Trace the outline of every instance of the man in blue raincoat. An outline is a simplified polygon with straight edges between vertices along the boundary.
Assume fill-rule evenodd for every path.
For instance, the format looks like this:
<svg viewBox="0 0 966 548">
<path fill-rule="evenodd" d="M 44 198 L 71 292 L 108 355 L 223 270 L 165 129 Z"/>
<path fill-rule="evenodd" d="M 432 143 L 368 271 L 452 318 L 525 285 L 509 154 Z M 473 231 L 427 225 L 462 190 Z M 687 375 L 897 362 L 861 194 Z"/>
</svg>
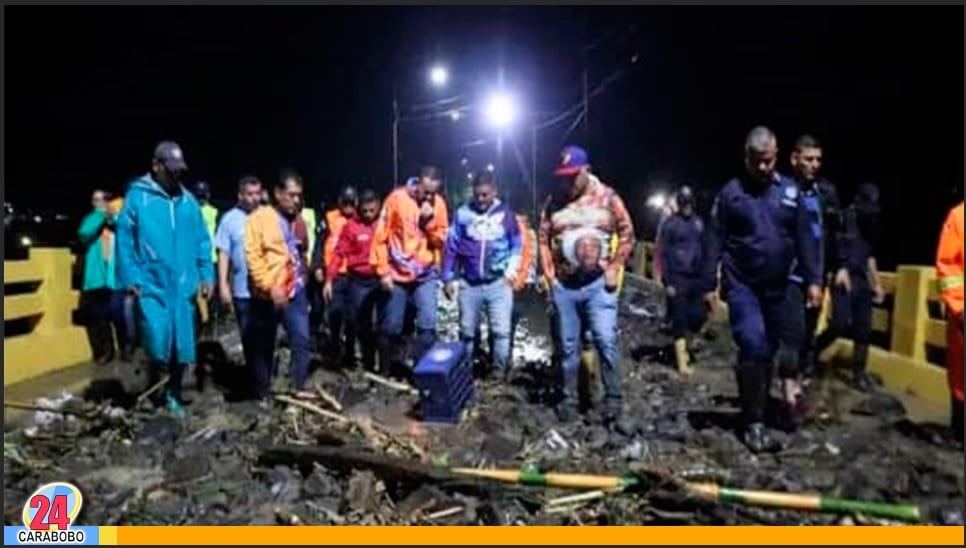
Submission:
<svg viewBox="0 0 966 548">
<path fill-rule="evenodd" d="M 211 242 L 197 199 L 180 184 L 187 167 L 180 145 L 166 140 L 155 147 L 151 171 L 131 183 L 118 221 L 117 242 L 118 247 L 117 274 L 120 285 L 139 297 L 140 309 L 139 321 L 143 345 L 151 363 L 151 385 L 155 384 L 164 371 L 170 375 L 164 395 L 155 398 L 155 404 L 165 404 L 173 413 L 182 414 L 185 402 L 181 394 L 183 374 L 188 365 L 195 360 L 194 305 L 199 290 L 206 299 L 210 295 L 214 277 L 211 256 Z"/>
</svg>

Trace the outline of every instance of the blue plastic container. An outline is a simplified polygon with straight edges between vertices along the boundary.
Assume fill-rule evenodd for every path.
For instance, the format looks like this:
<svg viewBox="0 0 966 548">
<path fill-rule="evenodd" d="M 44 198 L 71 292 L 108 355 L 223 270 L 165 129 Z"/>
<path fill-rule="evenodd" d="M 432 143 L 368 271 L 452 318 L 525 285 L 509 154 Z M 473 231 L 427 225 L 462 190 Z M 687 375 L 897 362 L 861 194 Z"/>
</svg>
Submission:
<svg viewBox="0 0 966 548">
<path fill-rule="evenodd" d="M 423 421 L 434 422 L 457 423 L 464 408 L 472 401 L 475 396 L 471 361 L 466 359 L 464 344 L 457 342 L 437 342 L 419 361 L 414 369 L 414 383 L 420 394 L 420 413 Z"/>
</svg>

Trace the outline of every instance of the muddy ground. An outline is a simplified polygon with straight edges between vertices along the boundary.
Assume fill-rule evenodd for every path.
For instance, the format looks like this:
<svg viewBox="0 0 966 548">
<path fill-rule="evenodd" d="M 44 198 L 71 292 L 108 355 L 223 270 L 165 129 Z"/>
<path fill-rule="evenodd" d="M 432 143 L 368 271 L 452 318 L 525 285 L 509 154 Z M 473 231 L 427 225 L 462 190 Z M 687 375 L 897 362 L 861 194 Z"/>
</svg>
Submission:
<svg viewBox="0 0 966 548">
<path fill-rule="evenodd" d="M 732 343 L 723 324 L 693 344 L 698 371 L 691 379 L 679 378 L 671 365 L 670 338 L 661 330 L 662 300 L 659 288 L 631 278 L 622 296 L 621 319 L 626 411 L 637 431 L 630 437 L 606 431 L 591 410 L 582 422 L 561 425 L 546 403 L 553 399 L 546 310 L 538 298 L 528 297 L 515 348 L 516 373 L 511 385 L 478 380 L 476 400 L 458 426 L 419 423 L 416 395 L 371 382 L 357 371 L 342 372 L 321 355 L 312 380 L 343 407 L 341 412 L 321 397 L 312 404 L 339 416 L 326 416 L 279 401 L 269 411 L 232 396 L 244 374 L 237 362 L 241 346 L 230 322 L 220 325 L 216 344 L 203 344 L 215 371 L 201 393 L 191 380 L 189 417 L 181 421 L 133 400 L 144 388 L 142 366 L 109 364 L 82 397 L 40 401 L 36 405 L 76 411 L 84 417 L 37 412 L 5 431 L 4 464 L 5 524 L 18 524 L 24 499 L 38 486 L 48 481 L 72 481 L 85 493 L 81 524 L 761 524 L 843 524 L 891 522 L 862 516 L 827 515 L 700 501 L 684 495 L 669 478 L 711 480 L 740 488 L 822 493 L 830 496 L 920 504 L 927 523 L 963 523 L 963 453 L 942 425 L 916 423 L 907 418 L 901 402 L 882 391 L 870 396 L 854 392 L 834 374 L 812 386 L 807 424 L 796 433 L 777 432 L 784 448 L 775 454 L 751 455 L 731 432 L 736 414 Z M 547 501 L 573 492 L 546 488 L 470 482 L 435 473 L 446 466 L 517 468 L 533 464 L 546 471 L 600 474 L 646 473 L 645 488 L 573 505 L 552 505 Z M 414 463 L 410 468 L 366 463 L 332 455 L 344 450 L 367 458 L 384 455 Z M 441 304 L 440 332 L 445 339 L 455 339 L 455 307 Z M 291 453 L 325 447 L 319 458 Z M 281 370 L 288 357 L 280 351 Z"/>
</svg>

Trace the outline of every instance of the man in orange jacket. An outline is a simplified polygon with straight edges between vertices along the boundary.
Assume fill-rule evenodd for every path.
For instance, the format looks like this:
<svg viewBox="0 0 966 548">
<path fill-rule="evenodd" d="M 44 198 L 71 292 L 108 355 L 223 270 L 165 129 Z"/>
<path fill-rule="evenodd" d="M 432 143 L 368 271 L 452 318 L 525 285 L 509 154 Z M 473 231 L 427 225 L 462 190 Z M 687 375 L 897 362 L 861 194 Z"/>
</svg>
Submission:
<svg viewBox="0 0 966 548">
<path fill-rule="evenodd" d="M 379 307 L 380 368 L 392 374 L 403 373 L 402 367 L 405 357 L 398 350 L 403 347 L 402 338 L 407 306 L 411 302 L 415 307 L 416 346 L 414 360 L 418 360 L 435 342 L 439 271 L 438 254 L 445 244 L 449 223 L 445 200 L 439 193 L 442 178 L 439 168 L 428 166 L 421 169 L 420 175 L 390 193 L 384 203 L 377 226 L 371 252 L 371 261 L 384 291 L 388 294 Z"/>
<path fill-rule="evenodd" d="M 947 376 L 952 398 L 952 430 L 956 439 L 962 442 L 964 434 L 964 375 L 964 322 L 964 204 L 962 202 L 949 212 L 941 233 L 937 254 L 936 263 L 937 276 L 947 319 Z"/>
</svg>

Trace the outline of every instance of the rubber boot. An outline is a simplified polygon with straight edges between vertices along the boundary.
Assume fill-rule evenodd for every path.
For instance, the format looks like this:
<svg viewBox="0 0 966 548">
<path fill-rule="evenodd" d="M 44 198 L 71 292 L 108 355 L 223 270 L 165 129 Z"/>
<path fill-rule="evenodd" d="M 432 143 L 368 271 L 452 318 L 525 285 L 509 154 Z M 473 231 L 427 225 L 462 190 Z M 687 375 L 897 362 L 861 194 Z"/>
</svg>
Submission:
<svg viewBox="0 0 966 548">
<path fill-rule="evenodd" d="M 183 364 L 172 364 L 169 371 L 170 375 L 165 392 L 166 404 L 169 411 L 174 415 L 181 418 L 185 415 L 184 404 L 181 394 L 183 378 L 185 367 Z"/>
<path fill-rule="evenodd" d="M 157 362 L 151 362 L 148 366 L 148 382 L 147 389 L 155 386 L 160 382 L 167 369 L 164 364 Z M 163 388 L 159 388 L 148 396 L 148 400 L 157 408 L 163 407 L 166 403 L 165 392 L 167 391 Z"/>
<path fill-rule="evenodd" d="M 964 402 L 953 399 L 952 401 L 951 418 L 951 427 L 953 438 L 962 444 L 964 440 Z"/>
<path fill-rule="evenodd" d="M 685 338 L 679 338 L 674 341 L 674 346 L 676 362 L 678 373 L 684 376 L 691 376 L 694 371 L 690 363 L 690 359 Z"/>
<path fill-rule="evenodd" d="M 855 344 L 853 354 L 853 383 L 855 388 L 862 392 L 869 392 L 873 390 L 875 385 L 867 372 L 868 344 Z"/>
<path fill-rule="evenodd" d="M 764 414 L 768 391 L 767 380 L 767 367 L 760 364 L 745 364 L 738 369 L 737 374 L 740 402 L 741 400 L 743 429 L 742 440 L 751 452 L 758 453 L 774 450 L 775 444 L 768 434 L 764 424 Z"/>
</svg>

